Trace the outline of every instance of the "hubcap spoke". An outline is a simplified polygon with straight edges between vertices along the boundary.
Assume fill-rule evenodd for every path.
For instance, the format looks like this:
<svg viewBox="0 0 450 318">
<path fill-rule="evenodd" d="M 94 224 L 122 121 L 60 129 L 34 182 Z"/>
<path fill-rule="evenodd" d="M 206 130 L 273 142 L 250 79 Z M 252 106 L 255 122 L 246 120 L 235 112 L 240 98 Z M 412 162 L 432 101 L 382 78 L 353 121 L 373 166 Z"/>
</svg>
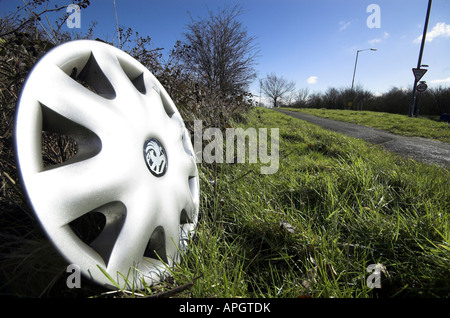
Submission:
<svg viewBox="0 0 450 318">
<path fill-rule="evenodd" d="M 41 72 L 43 79 L 36 78 L 34 82 L 35 86 L 33 94 L 37 101 L 62 116 L 94 132 L 98 131 L 102 126 L 102 122 L 107 122 L 113 120 L 108 101 L 81 85 L 71 78 L 55 65 L 50 64 L 45 73 Z"/>
<path fill-rule="evenodd" d="M 136 88 L 131 81 L 133 78 L 128 77 L 125 71 L 116 54 L 115 54 L 106 47 L 104 47 L 93 50 L 93 55 L 100 68 L 113 87 L 116 94 L 116 98 L 120 100 L 126 100 L 131 95 L 135 95 L 137 92 Z M 136 72 L 129 72 L 131 77 L 137 76 Z M 127 61 L 132 59 L 129 57 L 125 57 Z M 128 66 L 128 63 L 124 62 L 124 67 Z"/>
<path fill-rule="evenodd" d="M 123 187 L 123 180 L 118 176 L 110 176 L 104 165 L 101 157 L 96 157 L 76 163 L 37 173 L 34 178 L 30 178 L 29 189 L 34 192 L 35 202 L 39 209 L 46 211 L 43 215 L 48 223 L 60 226 L 67 224 L 86 213 L 105 204 L 116 200 L 118 195 Z"/>
</svg>

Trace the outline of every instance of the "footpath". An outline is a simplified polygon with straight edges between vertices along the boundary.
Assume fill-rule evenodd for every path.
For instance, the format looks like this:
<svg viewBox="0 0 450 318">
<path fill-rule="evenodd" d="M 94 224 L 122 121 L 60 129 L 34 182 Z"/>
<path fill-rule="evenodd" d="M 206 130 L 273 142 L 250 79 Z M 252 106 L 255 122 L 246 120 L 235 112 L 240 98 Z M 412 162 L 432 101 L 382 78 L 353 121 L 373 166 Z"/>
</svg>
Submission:
<svg viewBox="0 0 450 318">
<path fill-rule="evenodd" d="M 275 110 L 285 114 L 311 123 L 333 131 L 353 137 L 362 139 L 370 143 L 379 145 L 390 151 L 397 153 L 405 157 L 431 164 L 435 164 L 450 169 L 450 144 L 445 143 L 418 137 L 407 137 L 401 136 L 385 131 L 356 124 L 337 121 L 318 117 L 308 114 L 277 109 Z"/>
</svg>

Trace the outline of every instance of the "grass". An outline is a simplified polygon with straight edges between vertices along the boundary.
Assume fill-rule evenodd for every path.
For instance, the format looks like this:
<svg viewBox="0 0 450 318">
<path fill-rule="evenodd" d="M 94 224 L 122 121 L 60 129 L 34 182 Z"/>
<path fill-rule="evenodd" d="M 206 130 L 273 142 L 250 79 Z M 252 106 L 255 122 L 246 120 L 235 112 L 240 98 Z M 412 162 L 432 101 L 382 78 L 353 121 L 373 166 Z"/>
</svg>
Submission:
<svg viewBox="0 0 450 318">
<path fill-rule="evenodd" d="M 450 143 L 450 125 L 445 122 L 441 122 L 424 117 L 415 118 L 411 118 L 405 115 L 394 114 L 381 112 L 365 111 L 338 110 L 324 109 L 315 109 L 303 108 L 299 109 L 293 108 L 284 108 L 287 110 L 301 112 L 317 116 L 345 122 L 353 123 L 380 129 L 404 136 L 420 137 L 437 140 L 443 142 Z"/>
<path fill-rule="evenodd" d="M 199 164 L 201 192 L 200 218 L 195 236 L 181 262 L 172 272 L 172 278 L 157 286 L 149 287 L 138 294 L 115 294 L 122 297 L 135 297 L 165 295 L 173 297 L 316 297 L 361 298 L 384 297 L 448 297 L 450 293 L 450 244 L 449 240 L 450 178 L 449 170 L 404 159 L 362 141 L 337 134 L 271 110 L 256 108 L 238 125 L 244 128 L 280 128 L 279 171 L 271 175 L 260 175 L 260 164 Z M 47 247 L 44 254 L 32 248 L 40 244 L 36 234 L 22 254 L 14 254 L 14 274 L 26 277 L 28 294 L 50 296 L 55 294 L 106 297 L 105 292 L 83 281 L 81 290 L 69 290 L 64 285 L 65 274 L 57 271 L 40 286 L 48 286 L 43 290 L 33 290 L 44 275 L 30 275 L 40 271 L 42 266 L 52 262 Z M 385 268 L 381 288 L 368 288 L 366 281 L 369 275 L 367 269 L 370 264 L 383 264 Z"/>
<path fill-rule="evenodd" d="M 191 289 L 189 295 L 195 297 L 419 297 L 449 296 L 449 251 L 450 171 L 404 159 L 362 141 L 342 136 L 269 110 L 257 109 L 243 127 L 280 128 L 280 170 L 274 175 L 260 175 L 258 166 L 253 164 L 219 165 L 214 169 L 202 167 L 202 214 L 198 235 L 180 269 L 174 272 L 176 278 L 186 282 L 201 273 L 203 277 Z M 387 267 L 381 289 L 367 288 L 367 266 L 380 263 Z"/>
</svg>

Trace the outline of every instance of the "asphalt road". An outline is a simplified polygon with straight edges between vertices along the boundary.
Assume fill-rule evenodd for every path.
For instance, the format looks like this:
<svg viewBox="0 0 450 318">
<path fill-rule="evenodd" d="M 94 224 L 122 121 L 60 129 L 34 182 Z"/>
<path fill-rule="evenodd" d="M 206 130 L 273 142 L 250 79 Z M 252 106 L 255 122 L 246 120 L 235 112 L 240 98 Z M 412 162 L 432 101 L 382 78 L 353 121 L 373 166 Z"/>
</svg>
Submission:
<svg viewBox="0 0 450 318">
<path fill-rule="evenodd" d="M 332 120 L 302 113 L 276 109 L 278 111 L 290 116 L 304 120 L 327 129 L 353 137 L 362 139 L 368 142 L 382 146 L 388 150 L 409 158 L 431 164 L 435 164 L 450 169 L 450 144 L 440 142 L 417 137 L 406 137 L 393 134 L 389 132 L 360 125 Z"/>
</svg>

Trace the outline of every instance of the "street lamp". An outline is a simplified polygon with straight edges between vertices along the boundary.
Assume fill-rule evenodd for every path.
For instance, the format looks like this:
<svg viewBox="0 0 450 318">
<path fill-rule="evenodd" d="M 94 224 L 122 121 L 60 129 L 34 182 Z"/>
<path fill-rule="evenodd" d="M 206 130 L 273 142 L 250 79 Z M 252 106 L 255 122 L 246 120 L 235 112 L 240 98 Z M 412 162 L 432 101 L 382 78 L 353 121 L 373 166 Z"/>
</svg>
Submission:
<svg viewBox="0 0 450 318">
<path fill-rule="evenodd" d="M 261 93 L 262 85 L 262 81 L 268 78 L 266 77 L 265 77 L 259 80 L 259 105 L 257 106 L 261 106 L 261 97 L 262 91 Z"/>
<path fill-rule="evenodd" d="M 354 82 L 356 70 L 358 58 L 359 52 L 370 50 L 372 51 L 376 51 L 378 50 L 374 48 L 370 48 L 370 49 L 357 50 L 356 58 L 355 63 L 353 77 L 352 84 L 352 88 L 351 86 L 352 92 L 354 87 Z"/>
</svg>

